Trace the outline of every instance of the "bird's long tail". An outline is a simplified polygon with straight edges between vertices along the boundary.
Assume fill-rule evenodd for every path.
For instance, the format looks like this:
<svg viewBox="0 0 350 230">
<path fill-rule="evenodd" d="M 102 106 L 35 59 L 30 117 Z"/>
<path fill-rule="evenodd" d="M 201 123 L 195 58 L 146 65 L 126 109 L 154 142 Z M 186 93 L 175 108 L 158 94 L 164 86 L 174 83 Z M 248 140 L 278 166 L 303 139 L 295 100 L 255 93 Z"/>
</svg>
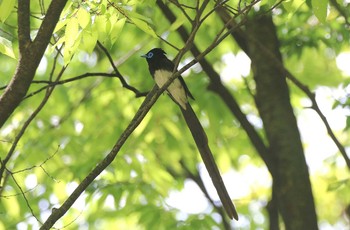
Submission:
<svg viewBox="0 0 350 230">
<path fill-rule="evenodd" d="M 182 113 L 187 124 L 191 132 L 194 139 L 203 161 L 210 176 L 218 194 L 223 205 L 227 213 L 230 218 L 238 220 L 238 215 L 234 205 L 231 200 L 226 189 L 219 171 L 212 154 L 210 149 L 208 145 L 208 140 L 206 135 L 195 113 L 188 102 L 185 109 L 180 106 Z"/>
</svg>

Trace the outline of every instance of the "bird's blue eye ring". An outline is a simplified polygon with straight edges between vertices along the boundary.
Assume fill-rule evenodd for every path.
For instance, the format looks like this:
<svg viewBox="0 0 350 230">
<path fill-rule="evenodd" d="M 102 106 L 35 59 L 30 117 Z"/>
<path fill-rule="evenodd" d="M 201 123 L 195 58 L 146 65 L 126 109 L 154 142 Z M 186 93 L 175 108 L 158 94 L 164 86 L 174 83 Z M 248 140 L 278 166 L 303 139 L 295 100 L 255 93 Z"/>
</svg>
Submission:
<svg viewBox="0 0 350 230">
<path fill-rule="evenodd" d="M 152 58 L 153 57 L 153 53 L 151 52 L 149 52 L 147 56 L 147 58 Z"/>
</svg>

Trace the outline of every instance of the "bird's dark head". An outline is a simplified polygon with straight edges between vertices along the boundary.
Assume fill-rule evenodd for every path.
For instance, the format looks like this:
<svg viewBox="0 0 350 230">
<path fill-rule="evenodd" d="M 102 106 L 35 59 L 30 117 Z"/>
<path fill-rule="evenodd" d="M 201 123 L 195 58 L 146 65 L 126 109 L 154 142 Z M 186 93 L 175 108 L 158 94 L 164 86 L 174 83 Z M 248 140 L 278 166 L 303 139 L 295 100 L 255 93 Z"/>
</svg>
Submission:
<svg viewBox="0 0 350 230">
<path fill-rule="evenodd" d="M 160 48 L 155 48 L 151 50 L 146 54 L 141 56 L 142 57 L 146 58 L 146 59 L 148 63 L 159 60 L 159 59 L 166 58 L 165 53 L 166 55 L 165 51 Z"/>
</svg>

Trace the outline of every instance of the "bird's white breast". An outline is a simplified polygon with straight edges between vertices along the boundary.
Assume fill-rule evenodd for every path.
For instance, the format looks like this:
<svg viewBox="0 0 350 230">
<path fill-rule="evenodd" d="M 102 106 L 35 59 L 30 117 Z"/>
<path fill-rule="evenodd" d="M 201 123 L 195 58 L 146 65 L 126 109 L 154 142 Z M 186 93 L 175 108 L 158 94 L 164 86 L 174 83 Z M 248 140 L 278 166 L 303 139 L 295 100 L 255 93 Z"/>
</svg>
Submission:
<svg viewBox="0 0 350 230">
<path fill-rule="evenodd" d="M 181 83 L 179 79 L 175 79 L 169 86 L 167 90 L 168 92 L 177 103 L 184 109 L 186 109 L 186 105 L 188 101 L 186 93 L 184 88 Z M 158 87 L 162 87 L 169 79 L 172 75 L 173 74 L 169 71 L 163 70 L 156 70 L 154 74 L 154 79 Z"/>
</svg>

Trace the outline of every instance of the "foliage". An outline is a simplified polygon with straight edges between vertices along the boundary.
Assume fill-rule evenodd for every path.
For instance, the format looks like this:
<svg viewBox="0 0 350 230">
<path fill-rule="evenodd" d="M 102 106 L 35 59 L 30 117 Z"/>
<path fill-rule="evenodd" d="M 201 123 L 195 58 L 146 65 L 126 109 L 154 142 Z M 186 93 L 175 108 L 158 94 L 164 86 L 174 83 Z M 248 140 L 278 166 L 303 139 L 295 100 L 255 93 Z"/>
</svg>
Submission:
<svg viewBox="0 0 350 230">
<path fill-rule="evenodd" d="M 181 25 L 189 31 L 193 28 L 187 17 L 196 18 L 195 1 L 165 1 L 176 16 L 176 22 L 170 23 L 154 1 L 127 1 L 90 0 L 86 1 L 68 1 L 55 28 L 50 44 L 40 64 L 26 97 L 0 130 L 0 159 L 4 159 L 11 148 L 17 136 L 27 120 L 45 98 L 47 90 L 55 86 L 52 94 L 43 108 L 31 123 L 20 140 L 7 166 L 7 176 L 0 189 L 0 229 L 38 228 L 54 210 L 62 205 L 77 186 L 110 151 L 131 121 L 144 99 L 142 93 L 150 91 L 154 83 L 148 72 L 147 63 L 139 57 L 153 47 L 163 47 L 171 58 L 175 58 L 178 52 L 185 44 L 176 31 Z M 166 96 L 161 96 L 142 122 L 125 143 L 114 161 L 94 180 L 64 217 L 57 222 L 54 227 L 72 229 L 84 228 L 97 229 L 154 229 L 195 229 L 224 228 L 225 218 L 211 202 L 201 210 L 189 213 L 169 204 L 172 193 L 184 190 L 187 179 L 203 178 L 199 156 L 191 136 L 177 106 Z M 226 5 L 243 25 L 246 17 L 273 9 L 272 11 L 286 68 L 313 91 L 322 86 L 335 92 L 347 90 L 347 99 L 332 98 L 331 102 L 342 108 L 343 118 L 349 120 L 348 77 L 339 72 L 335 60 L 338 54 L 349 49 L 349 17 L 345 17 L 340 9 L 349 2 L 345 1 L 314 0 L 310 1 L 247 1 L 243 8 L 257 2 L 245 15 L 236 12 L 238 5 L 242 1 L 229 1 Z M 194 67 L 183 74 L 186 82 L 195 98 L 191 102 L 207 133 L 210 145 L 223 174 L 233 175 L 226 184 L 233 184 L 233 198 L 243 221 L 229 224 L 244 229 L 268 228 L 268 217 L 264 207 L 270 198 L 271 179 L 261 159 L 238 121 L 218 96 L 206 89 L 210 82 L 200 67 Z M 346 224 L 345 210 L 349 204 L 349 176 L 344 160 L 336 150 L 311 175 L 319 222 L 331 226 Z M 17 36 L 17 0 L 2 0 L 0 6 L 0 52 L 1 70 L 0 87 L 9 84 L 19 59 L 19 42 Z M 251 72 L 247 77 L 232 78 L 224 84 L 235 97 L 253 125 L 265 141 L 264 132 L 252 95 L 255 89 Z M 194 37 L 194 42 L 202 52 L 211 45 L 223 26 L 217 14 L 213 10 L 217 1 L 210 1 L 203 14 L 208 15 Z M 228 65 L 222 57 L 228 53 L 237 53 L 242 50 L 229 36 L 206 55 L 206 59 L 220 72 Z M 51 1 L 31 1 L 31 37 L 35 37 Z M 303 101 L 310 99 L 296 86 L 289 81 L 294 108 L 297 114 L 304 110 Z M 345 146 L 349 144 L 349 135 L 340 129 L 334 131 Z M 238 184 L 235 179 L 249 170 L 262 173 L 258 175 L 249 175 Z M 188 51 L 181 60 L 180 67 L 194 59 Z M 113 63 L 121 74 L 125 83 L 116 75 L 108 56 L 113 57 Z M 177 200 L 191 206 L 199 205 L 187 201 Z M 125 84 L 136 88 L 131 91 Z M 203 195 L 199 191 L 194 197 Z"/>
</svg>

